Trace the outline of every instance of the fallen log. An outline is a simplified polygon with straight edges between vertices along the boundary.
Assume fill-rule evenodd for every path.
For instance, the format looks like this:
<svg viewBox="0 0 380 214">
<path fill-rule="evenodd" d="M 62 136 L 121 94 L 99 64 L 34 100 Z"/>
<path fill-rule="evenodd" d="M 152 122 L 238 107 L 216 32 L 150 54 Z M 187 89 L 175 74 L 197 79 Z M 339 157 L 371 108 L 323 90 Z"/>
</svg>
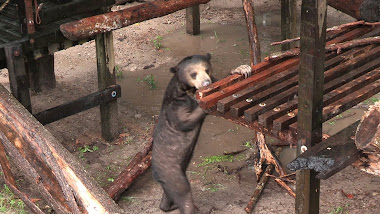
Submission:
<svg viewBox="0 0 380 214">
<path fill-rule="evenodd" d="M 41 195 L 57 213 L 122 213 L 122 210 L 106 194 L 86 172 L 74 156 L 67 151 L 14 97 L 0 84 L 0 131 L 3 135 L 2 143 L 10 158 L 20 170 L 25 173 L 25 177 L 29 182 Z"/>
<path fill-rule="evenodd" d="M 260 44 L 259 41 L 256 23 L 255 20 L 255 15 L 254 11 L 253 2 L 250 0 L 242 0 L 244 9 L 247 28 L 250 47 L 251 67 L 252 69 L 254 65 L 258 63 L 261 62 Z"/>
<path fill-rule="evenodd" d="M 373 22 L 380 21 L 380 15 L 379 11 L 380 5 L 380 1 L 376 0 L 327 0 L 328 5 L 353 17 L 359 20 L 364 20 L 369 22 Z"/>
<path fill-rule="evenodd" d="M 374 153 L 379 154 L 380 152 L 380 101 L 379 101 L 369 108 L 370 109 L 366 112 L 361 120 L 360 124 L 358 126 L 355 137 L 355 143 L 357 148 L 365 153 Z"/>
<path fill-rule="evenodd" d="M 135 156 L 128 165 L 118 176 L 106 189 L 106 191 L 110 197 L 114 199 L 114 200 L 118 200 L 120 194 L 130 187 L 131 184 L 142 174 L 150 167 L 151 163 L 151 155 L 152 145 L 153 141 L 151 141 L 144 147 L 143 151 L 137 153 Z"/>
<path fill-rule="evenodd" d="M 69 39 L 75 41 L 91 37 L 98 34 L 107 32 L 131 25 L 140 22 L 159 17 L 164 16 L 177 11 L 183 9 L 196 5 L 208 3 L 211 0 L 156 0 L 156 1 L 144 3 L 139 5 L 121 10 L 103 14 L 82 19 L 77 21 L 61 24 L 60 29 L 64 36 Z"/>
</svg>

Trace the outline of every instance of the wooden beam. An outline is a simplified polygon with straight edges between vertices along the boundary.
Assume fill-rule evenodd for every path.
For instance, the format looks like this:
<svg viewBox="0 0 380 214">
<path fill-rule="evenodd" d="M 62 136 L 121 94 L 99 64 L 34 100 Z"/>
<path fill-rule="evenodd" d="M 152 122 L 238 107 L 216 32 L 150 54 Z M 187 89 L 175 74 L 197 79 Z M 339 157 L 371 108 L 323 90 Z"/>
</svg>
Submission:
<svg viewBox="0 0 380 214">
<path fill-rule="evenodd" d="M 114 85 L 116 86 L 111 86 L 101 91 L 93 93 L 84 97 L 78 99 L 56 107 L 40 112 L 34 115 L 34 116 L 40 123 L 44 125 L 64 118 L 78 113 L 100 105 L 106 105 L 107 103 L 116 101 L 121 95 L 121 89 L 119 85 Z"/>
<path fill-rule="evenodd" d="M 108 32 L 97 35 L 95 40 L 96 44 L 97 67 L 98 77 L 98 89 L 102 90 L 112 85 L 116 85 L 115 62 L 114 50 L 113 41 L 113 32 Z M 100 107 L 102 134 L 102 135 L 105 140 L 111 141 L 118 136 L 118 113 L 117 100 L 110 102 L 106 104 L 101 104 Z"/>
<path fill-rule="evenodd" d="M 200 34 L 200 6 L 198 5 L 194 5 L 194 6 L 187 8 L 186 9 L 186 32 L 191 35 L 196 35 Z"/>
<path fill-rule="evenodd" d="M 127 8 L 123 10 L 108 13 L 95 16 L 64 24 L 60 26 L 61 31 L 65 37 L 71 40 L 78 40 L 90 37 L 95 35 L 114 30 L 134 24 L 140 22 L 159 17 L 164 16 L 177 11 L 183 9 L 196 5 L 208 3 L 211 0 L 155 0 L 157 1 L 148 2 L 132 7 Z"/>
<path fill-rule="evenodd" d="M 294 160 L 290 162 L 287 166 L 291 171 L 308 169 L 318 172 L 316 177 L 319 179 L 326 179 L 343 169 L 354 162 L 359 159 L 360 151 L 356 147 L 354 141 L 355 132 L 359 122 L 355 122 L 355 123 L 346 128 L 324 141 L 315 145 L 300 155 Z"/>
<path fill-rule="evenodd" d="M 21 44 L 16 44 L 16 45 L 5 47 L 5 53 L 7 61 L 7 65 L 9 76 L 10 87 L 12 93 L 21 104 L 31 112 L 32 110 L 30 97 L 29 90 L 29 83 L 27 74 L 26 70 L 25 59 L 22 46 Z"/>
<path fill-rule="evenodd" d="M 299 80 L 298 101 L 298 125 L 297 154 L 299 155 L 303 152 L 304 148 L 310 148 L 322 140 L 322 119 L 324 72 L 326 33 L 326 24 L 327 4 L 326 0 L 314 1 L 316 0 L 303 0 L 301 8 L 301 35 Z M 301 170 L 296 173 L 297 184 L 296 187 L 296 195 L 295 210 L 297 214 L 319 214 L 319 203 L 320 183 L 314 171 L 306 170 Z"/>
</svg>

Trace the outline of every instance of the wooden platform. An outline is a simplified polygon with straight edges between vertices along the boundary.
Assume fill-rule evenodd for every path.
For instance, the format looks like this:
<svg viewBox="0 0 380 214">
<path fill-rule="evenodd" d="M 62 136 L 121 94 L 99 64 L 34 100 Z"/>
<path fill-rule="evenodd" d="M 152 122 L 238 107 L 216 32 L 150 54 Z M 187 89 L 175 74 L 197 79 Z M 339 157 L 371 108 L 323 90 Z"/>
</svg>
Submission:
<svg viewBox="0 0 380 214">
<path fill-rule="evenodd" d="M 234 122 L 276 137 L 288 144 L 296 142 L 297 118 L 297 108 L 298 76 L 299 56 L 284 59 L 262 62 L 254 66 L 254 75 L 246 79 L 242 79 L 241 75 L 232 75 L 215 83 L 204 89 L 197 91 L 197 97 L 202 108 L 208 110 L 211 114 L 223 117 Z M 324 88 L 324 97 L 323 120 L 326 121 L 380 92 L 380 45 L 368 45 L 352 49 L 339 54 L 335 52 L 326 53 Z M 353 28 L 332 32 L 327 35 L 327 45 L 356 39 L 380 35 L 380 27 L 359 26 Z"/>
</svg>

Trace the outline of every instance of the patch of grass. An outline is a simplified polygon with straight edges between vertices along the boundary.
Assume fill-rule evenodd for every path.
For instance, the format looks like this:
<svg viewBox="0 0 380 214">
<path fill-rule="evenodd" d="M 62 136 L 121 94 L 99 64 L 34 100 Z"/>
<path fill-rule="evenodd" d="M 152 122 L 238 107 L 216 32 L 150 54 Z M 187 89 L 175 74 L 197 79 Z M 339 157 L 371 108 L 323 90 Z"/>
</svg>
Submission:
<svg viewBox="0 0 380 214">
<path fill-rule="evenodd" d="M 121 68 L 119 67 L 121 66 L 115 65 L 115 68 L 116 78 L 119 80 L 123 79 L 123 72 Z"/>
<path fill-rule="evenodd" d="M 158 35 L 154 38 L 156 39 L 153 39 L 153 44 L 156 50 L 160 50 L 162 47 L 162 43 L 161 43 L 163 39 L 164 38 L 160 35 Z"/>
<path fill-rule="evenodd" d="M 330 125 L 335 125 L 335 121 L 331 121 L 327 123 Z"/>
<path fill-rule="evenodd" d="M 114 181 L 114 178 L 108 178 L 107 181 L 112 182 Z"/>
<path fill-rule="evenodd" d="M 130 197 L 124 196 L 119 199 L 121 200 L 132 203 L 133 202 L 134 202 L 138 199 L 135 197 Z"/>
<path fill-rule="evenodd" d="M 244 146 L 248 148 L 253 148 L 253 146 L 250 141 L 248 141 L 244 143 Z"/>
<path fill-rule="evenodd" d="M 158 88 L 156 83 L 155 80 L 155 76 L 153 74 L 149 74 L 151 75 L 146 76 L 142 81 L 139 77 L 137 81 L 139 82 L 143 82 L 147 83 L 150 87 L 151 90 L 157 89 Z"/>
<path fill-rule="evenodd" d="M 335 208 L 332 208 L 334 209 L 330 212 L 328 213 L 331 214 L 348 214 L 348 213 L 347 209 L 349 205 L 347 204 L 343 206 L 339 206 Z"/>
<path fill-rule="evenodd" d="M 205 166 L 213 163 L 226 162 L 232 162 L 234 159 L 233 155 L 216 155 L 214 156 L 209 156 L 202 158 L 203 162 L 198 165 L 198 167 L 201 166 Z"/>
<path fill-rule="evenodd" d="M 222 184 L 212 184 L 214 183 L 206 185 L 205 186 L 203 189 L 205 192 L 205 190 L 213 192 L 216 192 L 224 188 Z"/>
<path fill-rule="evenodd" d="M 218 36 L 216 31 L 214 31 L 215 38 L 217 39 L 216 43 L 222 43 L 226 41 L 224 40 L 220 40 Z"/>
<path fill-rule="evenodd" d="M 85 145 L 84 147 L 80 147 L 79 149 L 80 153 L 93 152 L 99 150 L 99 147 L 95 145 L 91 148 L 89 147 L 91 146 Z"/>
<path fill-rule="evenodd" d="M 4 183 L 4 188 L 0 190 L 0 212 L 3 213 L 13 213 L 24 214 L 26 213 L 25 209 L 25 205 L 23 201 L 15 196 L 8 186 L 5 184 Z"/>
<path fill-rule="evenodd" d="M 380 99 L 376 98 L 370 98 L 368 99 L 362 102 L 364 103 L 362 104 L 371 105 L 379 101 L 380 101 Z"/>
</svg>

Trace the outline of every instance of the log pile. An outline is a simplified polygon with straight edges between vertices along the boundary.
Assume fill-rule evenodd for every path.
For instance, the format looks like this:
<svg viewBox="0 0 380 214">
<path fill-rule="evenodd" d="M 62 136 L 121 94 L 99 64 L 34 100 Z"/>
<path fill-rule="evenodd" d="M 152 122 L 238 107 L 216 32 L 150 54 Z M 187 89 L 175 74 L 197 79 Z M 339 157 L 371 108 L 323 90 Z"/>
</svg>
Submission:
<svg viewBox="0 0 380 214">
<path fill-rule="evenodd" d="M 25 177 L 33 188 L 40 192 L 41 196 L 49 203 L 56 213 L 122 213 L 122 211 L 106 193 L 103 189 L 98 186 L 72 154 L 70 154 L 23 106 L 0 84 L 0 140 L 3 146 L 0 150 L 1 165 L 4 172 L 6 183 L 20 196 L 30 209 L 37 213 L 41 213 L 25 193 L 20 192 L 15 184 L 14 179 L 10 171 L 10 166 L 5 154 L 12 160 L 19 169 L 25 173 Z"/>
</svg>

